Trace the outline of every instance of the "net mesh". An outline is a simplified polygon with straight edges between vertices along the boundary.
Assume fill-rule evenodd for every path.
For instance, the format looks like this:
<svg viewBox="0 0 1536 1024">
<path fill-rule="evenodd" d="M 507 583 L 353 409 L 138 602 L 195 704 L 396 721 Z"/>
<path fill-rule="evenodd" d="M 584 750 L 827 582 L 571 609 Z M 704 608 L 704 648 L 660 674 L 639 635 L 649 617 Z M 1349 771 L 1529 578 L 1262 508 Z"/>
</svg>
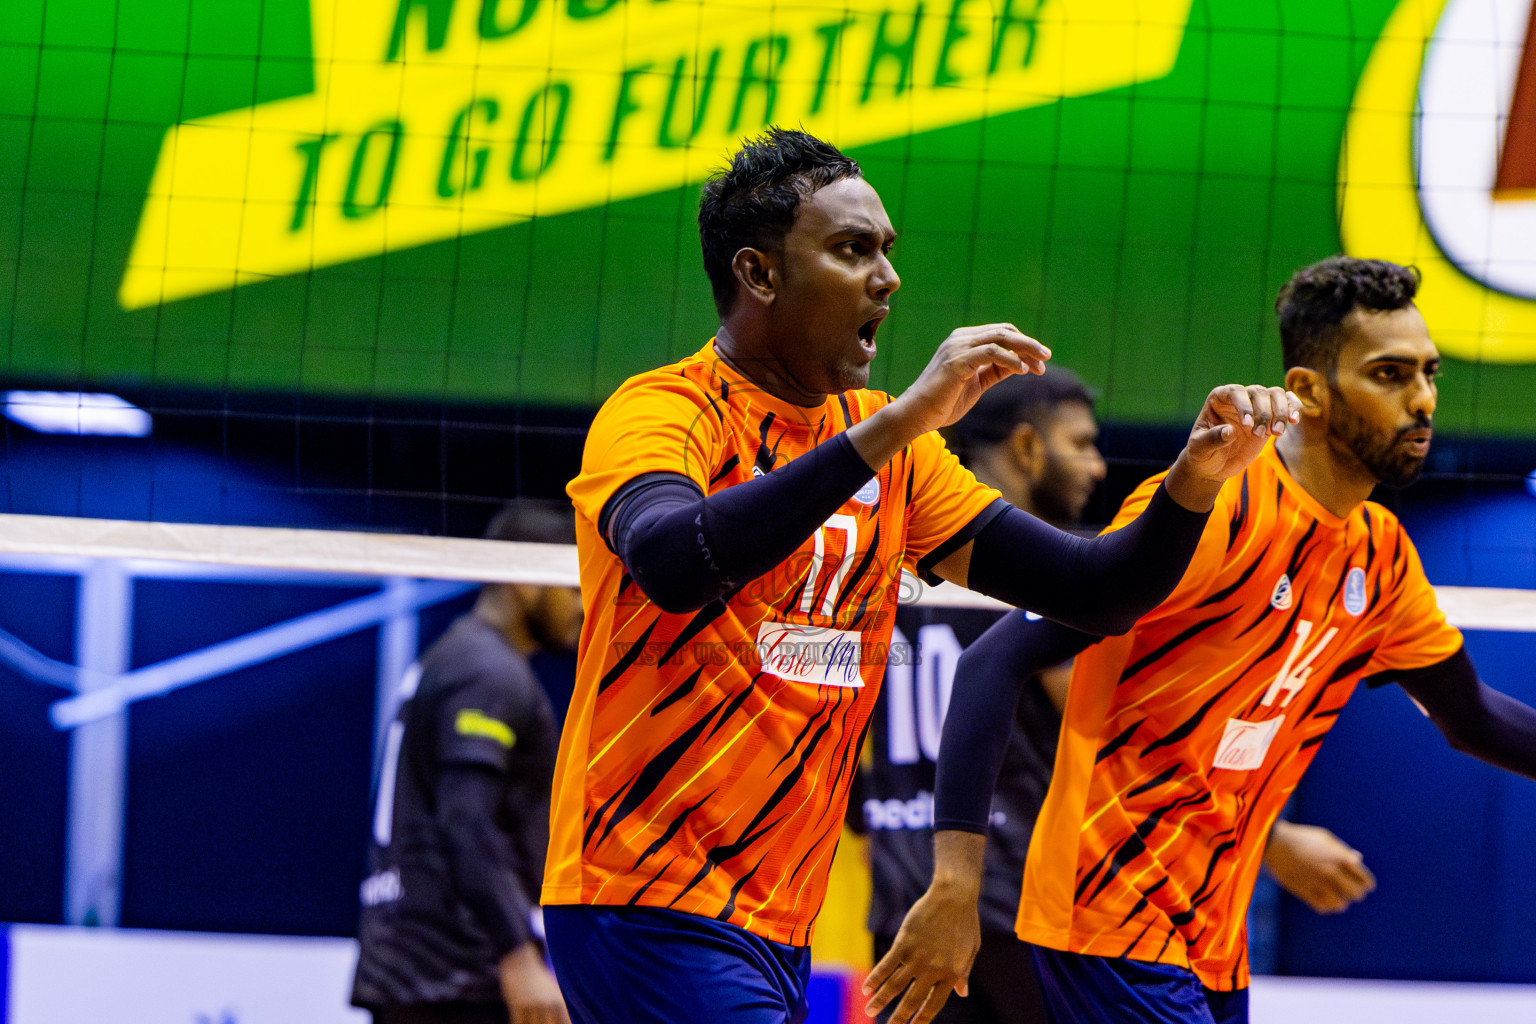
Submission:
<svg viewBox="0 0 1536 1024">
<path fill-rule="evenodd" d="M 1436 0 L 1296 0 L 1261 8 L 1239 0 L 1065 0 L 956 5 L 942 18 L 912 0 L 657 4 L 578 0 L 510 4 L 151 0 L 133 5 L 17 0 L 0 13 L 0 326 L 5 346 L 0 513 L 64 517 L 52 536 L 121 530 L 67 519 L 475 537 L 504 499 L 561 495 L 595 408 L 624 378 L 699 348 L 716 324 L 694 224 L 698 184 L 742 138 L 769 123 L 801 124 L 856 155 L 902 234 L 893 257 L 905 280 L 882 336 L 873 384 L 899 392 L 955 324 L 1010 319 L 1043 339 L 1098 392 L 1110 477 L 1085 516 L 1101 525 L 1137 480 L 1166 466 L 1207 388 L 1224 380 L 1277 380 L 1280 369 L 1270 301 L 1292 269 L 1349 245 L 1425 266 L 1427 298 L 1450 291 L 1426 236 L 1392 250 L 1371 197 L 1416 195 L 1356 156 L 1441 137 L 1415 126 L 1416 74 L 1443 18 Z M 1528 407 L 1536 366 L 1517 352 L 1531 310 L 1499 305 L 1497 317 L 1468 326 L 1447 306 L 1438 440 L 1425 484 L 1387 501 L 1417 530 L 1431 520 L 1450 584 L 1536 587 L 1536 551 L 1515 524 L 1535 453 Z M 1487 130 L 1525 117 L 1517 83 L 1535 52 L 1526 24 L 1497 22 L 1456 37 L 1496 73 Z M 105 393 L 145 416 L 147 433 L 103 432 Z M 245 543 L 194 530 L 212 553 Z M 1442 525 L 1450 502 L 1467 511 L 1460 527 Z M 52 402 L 52 428 L 35 415 Z"/>
</svg>

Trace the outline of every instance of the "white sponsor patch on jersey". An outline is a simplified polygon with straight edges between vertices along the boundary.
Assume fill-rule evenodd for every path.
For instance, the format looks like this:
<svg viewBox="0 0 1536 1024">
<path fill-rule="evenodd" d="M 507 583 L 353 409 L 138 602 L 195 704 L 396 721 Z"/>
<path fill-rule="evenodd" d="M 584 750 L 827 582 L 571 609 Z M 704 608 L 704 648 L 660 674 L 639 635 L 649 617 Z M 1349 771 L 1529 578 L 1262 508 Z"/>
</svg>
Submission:
<svg viewBox="0 0 1536 1024">
<path fill-rule="evenodd" d="M 1292 584 L 1287 574 L 1282 574 L 1276 583 L 1271 594 L 1270 603 L 1275 610 L 1287 610 L 1292 606 L 1293 600 Z"/>
<path fill-rule="evenodd" d="M 812 626 L 765 622 L 759 628 L 756 646 L 763 670 L 789 680 L 820 685 L 851 687 L 862 687 L 861 666 L 862 638 L 859 632 Z"/>
<path fill-rule="evenodd" d="M 1261 722 L 1248 722 L 1235 719 L 1228 720 L 1213 763 L 1215 769 L 1246 771 L 1256 769 L 1262 765 L 1272 742 L 1284 720 L 1283 715 Z"/>
</svg>

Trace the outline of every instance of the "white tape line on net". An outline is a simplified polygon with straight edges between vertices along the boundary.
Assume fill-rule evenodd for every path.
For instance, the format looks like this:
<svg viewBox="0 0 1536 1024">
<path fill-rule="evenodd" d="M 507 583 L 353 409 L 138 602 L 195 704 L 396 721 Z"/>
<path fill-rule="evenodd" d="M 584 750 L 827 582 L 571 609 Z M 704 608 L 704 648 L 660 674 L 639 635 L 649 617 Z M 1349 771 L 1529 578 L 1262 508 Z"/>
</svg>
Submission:
<svg viewBox="0 0 1536 1024">
<path fill-rule="evenodd" d="M 163 523 L 0 514 L 0 552 L 97 558 L 163 560 L 357 574 L 564 586 L 577 586 L 577 561 L 574 546 L 323 530 Z"/>
<path fill-rule="evenodd" d="M 576 552 L 572 546 L 323 530 L 179 524 L 0 514 L 0 552 L 97 558 L 137 558 L 373 575 L 395 575 L 421 578 L 575 586 L 578 581 Z M 1536 591 L 1499 588 L 1440 586 L 1435 590 L 1448 619 L 1459 628 L 1504 631 L 1536 630 Z M 1003 603 L 952 585 L 922 588 L 915 605 L 1004 609 Z"/>
<path fill-rule="evenodd" d="M 1449 621 L 1460 629 L 1498 631 L 1536 631 L 1536 590 L 1450 586 L 1435 586 L 1437 600 Z M 1006 610 L 1008 606 L 992 598 L 948 584 L 925 588 L 914 603 L 919 606 L 949 607 Z"/>
</svg>

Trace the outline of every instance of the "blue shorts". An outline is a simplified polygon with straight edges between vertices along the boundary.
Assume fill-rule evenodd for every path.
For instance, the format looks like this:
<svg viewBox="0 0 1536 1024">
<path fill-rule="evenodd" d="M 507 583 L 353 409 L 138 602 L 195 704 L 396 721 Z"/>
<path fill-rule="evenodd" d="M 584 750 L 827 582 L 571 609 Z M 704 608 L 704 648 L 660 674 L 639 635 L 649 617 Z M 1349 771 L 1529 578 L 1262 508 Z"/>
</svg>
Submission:
<svg viewBox="0 0 1536 1024">
<path fill-rule="evenodd" d="M 694 915 L 659 908 L 559 905 L 543 908 L 547 947 L 573 1024 L 613 1024 L 619 1022 L 682 1024 L 798 1024 L 807 1014 L 806 992 L 811 966 L 810 949 L 770 942 L 737 926 Z"/>
<path fill-rule="evenodd" d="M 1125 959 L 1070 953 L 1033 945 L 1033 961 L 1051 1018 L 1060 1024 L 1248 1024 L 1248 989 L 1223 992 L 1208 989 L 1186 968 Z"/>
</svg>

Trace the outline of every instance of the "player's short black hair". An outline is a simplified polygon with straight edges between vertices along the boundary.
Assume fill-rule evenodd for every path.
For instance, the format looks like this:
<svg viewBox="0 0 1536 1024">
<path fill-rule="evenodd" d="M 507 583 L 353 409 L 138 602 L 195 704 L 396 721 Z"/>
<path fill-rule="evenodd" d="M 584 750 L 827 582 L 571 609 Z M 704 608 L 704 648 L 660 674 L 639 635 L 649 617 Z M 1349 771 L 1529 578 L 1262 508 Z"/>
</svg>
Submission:
<svg viewBox="0 0 1536 1024">
<path fill-rule="evenodd" d="M 1070 402 L 1082 403 L 1092 410 L 1096 396 L 1075 373 L 1062 367 L 1048 366 L 1043 375 L 1021 374 L 1011 376 L 988 389 L 965 416 L 944 431 L 947 442 L 963 463 L 969 464 L 972 457 L 981 450 L 1006 440 L 1020 424 L 1027 423 L 1039 430 L 1047 428 L 1061 405 Z"/>
<path fill-rule="evenodd" d="M 1332 373 L 1344 340 L 1340 328 L 1344 320 L 1357 308 L 1375 312 L 1393 311 L 1407 307 L 1414 299 L 1420 280 L 1418 269 L 1385 261 L 1334 255 L 1297 271 L 1280 289 L 1275 304 L 1279 325 L 1285 370 L 1300 366 Z"/>
<path fill-rule="evenodd" d="M 492 540 L 560 544 L 575 544 L 574 512 L 569 502 L 520 498 L 509 501 L 492 517 L 484 533 L 484 538 Z"/>
<path fill-rule="evenodd" d="M 751 139 L 732 157 L 728 166 L 716 172 L 703 186 L 698 218 L 704 266 L 719 315 L 724 319 L 733 304 L 737 284 L 731 263 L 741 248 L 776 250 L 791 227 L 801 199 L 838 180 L 863 176 L 858 164 L 831 145 L 804 132 L 774 126 Z"/>
</svg>

